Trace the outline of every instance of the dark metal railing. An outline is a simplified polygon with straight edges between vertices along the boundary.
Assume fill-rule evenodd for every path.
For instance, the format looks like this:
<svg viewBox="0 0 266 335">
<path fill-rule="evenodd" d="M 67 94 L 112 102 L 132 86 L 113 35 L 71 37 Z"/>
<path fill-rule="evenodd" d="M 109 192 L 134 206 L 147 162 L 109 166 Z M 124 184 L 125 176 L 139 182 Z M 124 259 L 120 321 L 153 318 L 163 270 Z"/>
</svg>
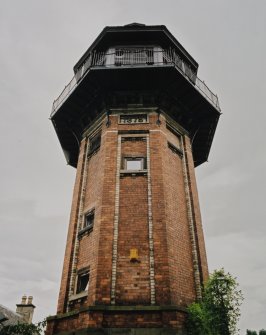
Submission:
<svg viewBox="0 0 266 335">
<path fill-rule="evenodd" d="M 164 50 L 160 49 L 156 50 L 152 48 L 146 48 L 130 49 L 123 48 L 119 49 L 116 49 L 112 52 L 101 52 L 93 51 L 79 68 L 69 83 L 64 89 L 57 99 L 53 102 L 53 106 L 51 116 L 53 116 L 62 104 L 76 87 L 78 86 L 79 81 L 83 79 L 89 69 L 100 67 L 106 68 L 111 67 L 125 67 L 148 66 L 159 66 L 172 65 L 182 73 L 186 79 L 190 81 L 200 93 L 206 97 L 218 110 L 220 110 L 218 98 L 207 86 L 204 82 L 199 79 L 196 74 L 187 63 L 186 63 L 176 54 L 174 50 Z"/>
</svg>

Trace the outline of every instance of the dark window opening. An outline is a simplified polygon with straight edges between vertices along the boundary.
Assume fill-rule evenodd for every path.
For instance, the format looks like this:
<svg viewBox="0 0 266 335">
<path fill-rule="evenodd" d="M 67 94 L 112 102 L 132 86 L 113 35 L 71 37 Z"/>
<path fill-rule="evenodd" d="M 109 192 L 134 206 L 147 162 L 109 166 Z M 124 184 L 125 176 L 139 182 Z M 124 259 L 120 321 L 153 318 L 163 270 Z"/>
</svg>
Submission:
<svg viewBox="0 0 266 335">
<path fill-rule="evenodd" d="M 89 280 L 90 278 L 89 269 L 78 274 L 77 282 L 76 293 L 77 294 L 88 290 L 89 286 Z"/>
<path fill-rule="evenodd" d="M 89 229 L 93 228 L 94 222 L 94 210 L 90 212 L 85 215 L 84 227 L 82 228 L 86 229 L 85 228 Z"/>
<path fill-rule="evenodd" d="M 84 215 L 84 220 L 82 228 L 80 229 L 78 233 L 78 237 L 79 239 L 83 237 L 85 235 L 87 235 L 91 233 L 93 229 L 94 223 L 94 209 Z"/>
<path fill-rule="evenodd" d="M 90 140 L 89 156 L 96 152 L 100 147 L 101 143 L 101 133 L 96 134 L 94 137 L 93 136 Z"/>
</svg>

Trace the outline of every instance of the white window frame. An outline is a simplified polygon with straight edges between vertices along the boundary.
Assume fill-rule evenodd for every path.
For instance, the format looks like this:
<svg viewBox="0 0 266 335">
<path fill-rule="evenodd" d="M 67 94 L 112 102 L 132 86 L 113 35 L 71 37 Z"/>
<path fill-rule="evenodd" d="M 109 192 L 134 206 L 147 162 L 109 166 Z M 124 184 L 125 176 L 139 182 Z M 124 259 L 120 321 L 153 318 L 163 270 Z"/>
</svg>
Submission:
<svg viewBox="0 0 266 335">
<path fill-rule="evenodd" d="M 123 158 L 123 170 L 126 171 L 141 171 L 146 170 L 145 163 L 145 157 L 137 156 L 138 157 L 127 156 Z M 129 161 L 140 161 L 140 169 L 128 169 L 127 166 L 127 162 Z"/>
</svg>

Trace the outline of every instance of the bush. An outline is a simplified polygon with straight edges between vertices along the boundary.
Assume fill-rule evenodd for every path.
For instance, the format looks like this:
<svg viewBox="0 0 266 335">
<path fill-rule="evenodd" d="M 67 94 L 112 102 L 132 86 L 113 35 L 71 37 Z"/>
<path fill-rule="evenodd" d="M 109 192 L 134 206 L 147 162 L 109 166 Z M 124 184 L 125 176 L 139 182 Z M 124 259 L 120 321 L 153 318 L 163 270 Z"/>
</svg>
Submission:
<svg viewBox="0 0 266 335">
<path fill-rule="evenodd" d="M 238 284 L 235 278 L 228 273 L 224 273 L 224 269 L 216 270 L 209 278 L 204 288 L 202 302 L 191 304 L 188 309 L 187 328 L 189 335 L 232 335 L 238 333 L 237 325 L 240 315 L 240 306 L 243 299 L 242 292 L 238 288 Z"/>
<path fill-rule="evenodd" d="M 0 335 L 39 335 L 43 334 L 43 331 L 46 325 L 46 321 L 43 321 L 36 324 L 18 323 L 15 325 L 10 325 L 2 326 L 2 328 L 0 328 Z"/>
</svg>

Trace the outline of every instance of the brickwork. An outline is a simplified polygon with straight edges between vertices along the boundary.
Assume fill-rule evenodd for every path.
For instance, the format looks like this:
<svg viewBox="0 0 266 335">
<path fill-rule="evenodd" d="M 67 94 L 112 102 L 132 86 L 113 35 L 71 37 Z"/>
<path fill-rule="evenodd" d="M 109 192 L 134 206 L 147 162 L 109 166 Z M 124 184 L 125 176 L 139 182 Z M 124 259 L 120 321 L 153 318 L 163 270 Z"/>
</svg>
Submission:
<svg viewBox="0 0 266 335">
<path fill-rule="evenodd" d="M 153 306 L 156 302 L 155 285 L 155 274 L 154 253 L 154 245 L 153 230 L 154 232 L 153 225 L 152 200 L 152 192 L 151 177 L 150 144 L 150 137 L 148 136 L 146 137 L 147 143 L 147 191 L 148 213 L 148 233 L 149 255 L 149 264 L 150 270 L 149 268 L 150 284 L 150 301 Z"/>
<path fill-rule="evenodd" d="M 184 322 L 186 305 L 197 299 L 199 287 L 208 275 L 207 265 L 194 171 L 192 154 L 188 136 L 181 130 L 172 131 L 179 126 L 173 122 L 170 130 L 164 114 L 160 114 L 160 123 L 158 123 L 158 115 L 154 109 L 140 109 L 142 113 L 149 113 L 149 122 L 141 124 L 119 124 L 119 114 L 124 110 L 113 110 L 107 127 L 106 118 L 102 118 L 101 127 L 101 148 L 87 159 L 86 153 L 86 139 L 82 140 L 73 198 L 68 237 L 58 307 L 58 317 L 49 319 L 47 335 L 55 334 L 73 329 L 93 328 L 146 327 L 150 328 L 165 327 L 180 329 Z M 88 292 L 80 298 L 75 298 L 70 290 L 71 272 L 75 281 L 78 270 L 90 268 L 90 278 Z M 116 310 L 96 311 L 93 306 L 153 306 L 180 306 L 182 310 L 134 311 L 127 312 Z M 83 228 L 82 223 L 77 218 L 82 207 L 82 219 L 88 211 L 95 209 L 93 230 L 80 235 L 77 230 Z M 143 171 L 132 173 L 125 171 L 124 157 L 144 157 Z M 138 249 L 138 260 L 130 261 L 130 249 Z M 123 111 L 128 113 L 138 112 L 138 108 Z M 85 134 L 89 139 L 92 129 Z M 77 261 L 73 262 L 75 254 Z M 61 317 L 66 312 L 71 313 Z"/>
<path fill-rule="evenodd" d="M 191 197 L 190 176 L 188 170 L 188 161 L 186 141 L 184 136 L 182 139 L 182 149 L 184 154 L 183 161 L 183 174 L 185 190 L 185 196 L 187 209 L 188 223 L 190 240 L 191 244 L 192 258 L 193 272 L 195 284 L 196 296 L 196 300 L 200 301 L 202 297 L 202 286 L 200 274 L 200 268 L 198 248 L 194 214 L 193 209 L 193 202 Z"/>
<path fill-rule="evenodd" d="M 164 194 L 165 194 L 167 242 L 168 246 L 168 257 L 170 277 L 171 303 L 182 305 L 190 303 L 195 300 L 195 285 L 193 273 L 193 263 L 189 230 L 188 216 L 186 202 L 185 188 L 183 176 L 183 154 L 172 151 L 167 144 L 168 141 L 180 148 L 180 143 L 178 137 L 166 129 L 164 135 L 164 140 L 161 150 L 164 156 L 163 164 Z"/>
<path fill-rule="evenodd" d="M 103 126 L 103 136 L 102 149 L 104 153 L 104 157 L 101 164 L 105 165 L 104 166 L 103 185 L 101 199 L 101 212 L 99 241 L 98 258 L 97 278 L 96 297 L 95 304 L 111 304 L 111 289 L 112 267 L 113 246 L 114 240 L 114 225 L 115 211 L 116 181 L 117 153 L 117 140 L 118 142 L 117 130 L 114 130 L 111 126 L 108 130 Z"/>
<path fill-rule="evenodd" d="M 198 195 L 195 173 L 193 158 L 190 141 L 188 137 L 184 137 L 184 146 L 186 151 L 187 157 L 187 168 L 189 176 L 189 181 L 191 198 L 192 202 L 193 215 L 195 222 L 195 230 L 197 242 L 200 271 L 201 277 L 201 281 L 204 282 L 208 279 L 208 269 L 206 252 L 202 225 L 201 218 Z"/>
<path fill-rule="evenodd" d="M 154 254 L 155 289 L 156 297 L 156 304 L 160 305 L 163 304 L 170 304 L 171 299 L 170 294 L 170 282 L 168 260 L 168 251 L 166 227 L 166 216 L 164 187 L 162 163 L 164 159 L 163 152 L 161 151 L 162 143 L 162 139 L 161 132 L 158 126 L 150 132 L 150 152 L 151 178 L 152 200 L 153 226 Z"/>
<path fill-rule="evenodd" d="M 75 293 L 76 288 L 77 272 L 78 270 L 77 265 L 79 258 L 79 243 L 78 232 L 82 229 L 83 225 L 84 217 L 84 205 L 86 194 L 86 184 L 88 172 L 88 161 L 87 156 L 90 143 L 87 137 L 84 147 L 83 167 L 82 171 L 80 189 L 79 199 L 78 206 L 78 213 L 77 220 L 75 225 L 76 229 L 74 242 L 73 245 L 73 249 L 71 259 L 71 266 L 69 282 L 68 297 L 67 312 L 69 309 L 69 304 L 71 296 Z"/>
<path fill-rule="evenodd" d="M 85 234 L 80 237 L 80 243 L 77 266 L 77 270 L 88 267 L 90 271 L 90 287 L 88 299 L 88 304 L 94 303 L 96 295 L 96 284 L 98 252 L 101 221 L 101 197 L 103 185 L 103 176 L 104 174 L 102 161 L 103 159 L 103 152 L 100 147 L 100 150 L 89 158 L 88 163 L 88 172 L 86 184 L 86 194 L 84 202 L 83 214 L 83 218 L 86 213 L 94 208 L 94 221 L 93 230 Z"/>
<path fill-rule="evenodd" d="M 152 310 L 148 311 L 142 310 L 131 310 L 99 311 L 82 312 L 71 315 L 66 318 L 60 318 L 55 321 L 50 320 L 47 330 L 47 334 L 55 333 L 54 334 L 68 331 L 71 329 L 77 331 L 77 330 L 87 328 L 87 333 L 90 329 L 101 328 L 131 328 L 135 329 L 140 328 L 153 328 L 176 329 L 174 330 L 182 329 L 186 314 L 184 311 L 179 311 L 169 310 Z"/>
<path fill-rule="evenodd" d="M 147 181 L 147 177 L 140 175 L 133 176 L 131 175 L 124 175 L 120 181 L 120 194 L 119 217 L 119 231 L 118 254 L 117 273 L 116 304 L 150 304 L 149 260 L 148 229 Z M 129 156 L 133 156 L 146 157 L 146 138 L 138 138 L 132 141 L 130 137 L 126 138 L 122 138 L 121 153 L 122 157 Z M 129 257 L 131 248 L 135 248 L 138 250 L 139 258 L 136 262 L 131 262 Z"/>
<path fill-rule="evenodd" d="M 69 285 L 74 246 L 76 234 L 76 228 L 77 222 L 80 197 L 82 179 L 85 160 L 85 139 L 81 142 L 79 158 L 76 175 L 76 178 L 74 186 L 73 194 L 71 211 L 69 224 L 66 246 L 64 261 L 62 275 L 60 290 L 59 295 L 57 313 L 63 313 L 66 311 L 67 299 L 67 293 L 69 289 Z"/>
</svg>

